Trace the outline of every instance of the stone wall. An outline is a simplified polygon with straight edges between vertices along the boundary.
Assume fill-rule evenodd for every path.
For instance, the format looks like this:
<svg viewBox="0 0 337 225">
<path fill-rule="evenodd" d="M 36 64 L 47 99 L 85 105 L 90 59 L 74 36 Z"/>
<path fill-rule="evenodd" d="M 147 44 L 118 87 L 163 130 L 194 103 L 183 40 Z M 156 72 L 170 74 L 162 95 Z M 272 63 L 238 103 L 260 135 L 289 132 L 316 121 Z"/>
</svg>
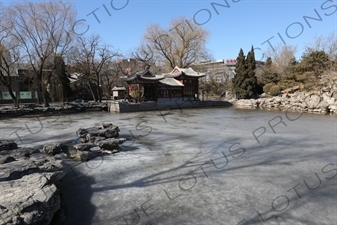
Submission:
<svg viewBox="0 0 337 225">
<path fill-rule="evenodd" d="M 279 97 L 252 99 L 232 100 L 232 102 L 235 108 L 255 108 L 277 110 L 282 110 L 308 112 L 327 114 L 337 114 L 337 91 L 321 91 L 319 92 L 313 92 L 309 93 L 301 92 L 290 94 L 287 98 L 285 94 Z"/>
</svg>

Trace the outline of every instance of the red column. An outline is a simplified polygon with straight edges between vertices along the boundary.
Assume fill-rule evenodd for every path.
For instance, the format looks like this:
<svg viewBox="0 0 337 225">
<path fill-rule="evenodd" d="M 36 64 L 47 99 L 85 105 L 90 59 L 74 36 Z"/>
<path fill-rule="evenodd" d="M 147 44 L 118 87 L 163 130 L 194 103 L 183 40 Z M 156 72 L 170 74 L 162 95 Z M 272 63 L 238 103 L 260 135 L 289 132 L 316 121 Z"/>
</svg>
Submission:
<svg viewBox="0 0 337 225">
<path fill-rule="evenodd" d="M 138 82 L 138 101 L 140 104 L 140 84 Z"/>
</svg>

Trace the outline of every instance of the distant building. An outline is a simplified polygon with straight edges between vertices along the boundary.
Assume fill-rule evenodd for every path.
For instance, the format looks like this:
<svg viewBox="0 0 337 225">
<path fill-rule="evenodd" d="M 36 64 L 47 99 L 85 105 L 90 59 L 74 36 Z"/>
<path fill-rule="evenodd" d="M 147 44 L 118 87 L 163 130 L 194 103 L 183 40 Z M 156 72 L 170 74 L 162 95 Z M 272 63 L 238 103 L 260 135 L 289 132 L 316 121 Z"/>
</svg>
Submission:
<svg viewBox="0 0 337 225">
<path fill-rule="evenodd" d="M 96 98 L 98 98 L 97 91 L 97 86 L 95 82 L 90 81 L 90 79 L 86 78 L 85 77 L 82 73 L 80 73 L 74 72 L 76 73 L 71 73 L 69 77 L 68 78 L 70 82 L 70 84 L 69 85 L 72 91 L 72 97 L 75 99 L 92 100 L 93 98 L 92 94 L 94 94 Z M 90 91 L 89 86 L 89 81 L 91 86 L 92 92 Z"/>
<path fill-rule="evenodd" d="M 211 60 L 198 63 L 197 63 L 191 66 L 194 70 L 202 72 L 206 74 L 205 79 L 206 82 L 211 80 L 212 79 L 217 82 L 220 83 L 224 83 L 227 81 L 232 79 L 235 75 L 235 71 L 236 59 L 220 59 L 222 60 L 212 61 Z M 264 64 L 264 62 L 260 61 L 256 61 L 257 67 L 265 65 Z"/>
<path fill-rule="evenodd" d="M 14 64 L 10 75 L 11 79 L 11 88 L 14 94 L 18 99 L 19 102 L 29 102 L 37 100 L 38 96 L 38 91 L 35 84 L 34 83 L 33 75 L 31 70 L 24 68 L 27 67 L 28 69 L 28 66 L 23 64 Z M 12 99 L 8 91 L 6 86 L 0 84 L 0 103 L 12 103 Z"/>
<path fill-rule="evenodd" d="M 120 99 L 125 99 L 126 95 L 126 88 L 124 87 L 116 87 L 116 86 L 112 88 L 112 93 L 113 99 L 117 100 Z"/>
</svg>

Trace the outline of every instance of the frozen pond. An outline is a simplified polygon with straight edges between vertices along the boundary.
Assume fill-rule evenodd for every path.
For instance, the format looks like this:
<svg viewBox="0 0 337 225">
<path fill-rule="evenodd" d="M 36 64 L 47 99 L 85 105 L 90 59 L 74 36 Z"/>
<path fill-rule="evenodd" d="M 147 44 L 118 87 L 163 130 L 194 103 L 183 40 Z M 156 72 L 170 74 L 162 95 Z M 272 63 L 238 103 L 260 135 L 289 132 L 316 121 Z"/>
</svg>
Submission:
<svg viewBox="0 0 337 225">
<path fill-rule="evenodd" d="M 329 225 L 337 223 L 337 116 L 264 111 L 260 110 L 241 110 L 230 108 L 216 108 L 214 109 L 187 109 L 170 111 L 160 111 L 119 114 L 113 114 L 98 112 L 62 116 L 17 118 L 0 120 L 0 139 L 8 139 L 15 140 L 19 146 L 40 146 L 46 143 L 55 141 L 76 142 L 76 129 L 100 125 L 104 122 L 112 122 L 121 128 L 120 135 L 129 139 L 122 145 L 123 151 L 114 155 L 97 158 L 86 163 L 72 163 L 72 168 L 61 186 L 66 219 L 62 224 L 129 225 L 141 224 L 145 225 L 200 224 L 244 225 L 253 224 L 324 224 Z"/>
</svg>

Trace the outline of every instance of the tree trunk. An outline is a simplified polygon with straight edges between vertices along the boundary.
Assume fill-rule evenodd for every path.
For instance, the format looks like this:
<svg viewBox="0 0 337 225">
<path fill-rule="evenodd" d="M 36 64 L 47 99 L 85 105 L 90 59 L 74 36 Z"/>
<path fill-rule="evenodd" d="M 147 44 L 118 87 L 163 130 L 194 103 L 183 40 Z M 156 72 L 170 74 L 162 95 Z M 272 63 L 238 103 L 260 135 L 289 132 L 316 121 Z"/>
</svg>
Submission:
<svg viewBox="0 0 337 225">
<path fill-rule="evenodd" d="M 41 89 L 43 101 L 45 107 L 49 107 L 48 97 L 48 93 L 46 89 L 47 88 L 41 85 Z M 41 105 L 41 100 L 39 96 L 39 101 Z"/>
<path fill-rule="evenodd" d="M 37 104 L 40 105 L 41 104 L 40 91 L 39 89 L 36 93 L 37 93 Z"/>
<path fill-rule="evenodd" d="M 8 90 L 10 95 L 11 96 L 15 107 L 18 108 L 19 106 L 18 98 L 15 96 L 12 90 L 11 86 L 8 86 Z"/>
<path fill-rule="evenodd" d="M 94 101 L 97 102 L 97 100 L 94 92 L 91 85 L 90 81 L 89 80 L 88 85 L 90 90 Z"/>
<path fill-rule="evenodd" d="M 98 100 L 101 104 L 102 100 L 101 89 L 99 85 L 99 82 L 97 85 L 97 90 Z"/>
<path fill-rule="evenodd" d="M 48 97 L 48 93 L 45 89 L 43 92 L 43 97 L 44 105 L 45 107 L 49 107 L 50 105 L 49 104 Z"/>
<path fill-rule="evenodd" d="M 102 102 L 101 88 L 100 85 L 100 78 L 97 74 L 96 78 L 97 86 L 96 90 L 97 88 L 97 92 L 98 102 Z"/>
<path fill-rule="evenodd" d="M 42 91 L 42 87 L 39 81 L 38 81 L 36 93 L 37 93 L 37 97 L 36 95 L 37 99 L 37 104 L 40 105 L 42 101 L 41 102 L 40 93 L 41 91 L 42 93 L 41 89 Z"/>
</svg>

